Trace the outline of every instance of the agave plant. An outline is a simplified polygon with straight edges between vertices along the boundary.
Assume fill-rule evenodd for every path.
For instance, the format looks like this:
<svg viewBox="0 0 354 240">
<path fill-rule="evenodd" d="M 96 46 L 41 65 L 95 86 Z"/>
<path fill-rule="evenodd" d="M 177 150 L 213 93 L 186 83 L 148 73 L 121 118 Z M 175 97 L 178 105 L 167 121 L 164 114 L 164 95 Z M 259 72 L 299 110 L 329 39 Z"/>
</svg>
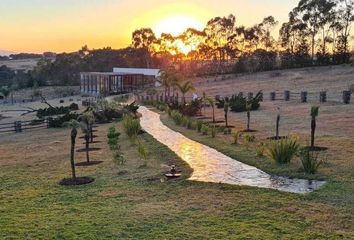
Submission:
<svg viewBox="0 0 354 240">
<path fill-rule="evenodd" d="M 265 155 L 274 160 L 276 163 L 281 164 L 286 164 L 290 162 L 297 152 L 299 148 L 299 144 L 297 143 L 297 139 L 293 138 L 288 138 L 290 139 L 286 139 L 278 141 L 273 141 L 270 147 L 265 151 Z"/>
</svg>

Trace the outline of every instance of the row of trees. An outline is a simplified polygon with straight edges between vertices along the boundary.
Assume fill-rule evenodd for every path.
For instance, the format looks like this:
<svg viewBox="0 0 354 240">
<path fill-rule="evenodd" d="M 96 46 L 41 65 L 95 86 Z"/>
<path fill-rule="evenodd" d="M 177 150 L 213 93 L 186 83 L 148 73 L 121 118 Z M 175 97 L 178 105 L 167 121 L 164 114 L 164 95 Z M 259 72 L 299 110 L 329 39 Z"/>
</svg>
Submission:
<svg viewBox="0 0 354 240">
<path fill-rule="evenodd" d="M 273 16 L 268 16 L 260 23 L 250 27 L 238 26 L 234 15 L 212 18 L 202 32 L 191 28 L 177 37 L 170 34 L 163 34 L 157 38 L 151 29 L 145 28 L 134 31 L 132 35 L 132 46 L 145 52 L 145 60 L 150 55 L 165 59 L 169 64 L 181 61 L 213 61 L 214 70 L 221 73 L 223 65 L 238 62 L 234 71 L 271 70 L 262 68 L 252 69 L 253 62 L 263 62 L 260 66 L 268 64 L 274 67 L 298 67 L 316 64 L 336 64 L 348 62 L 349 58 L 351 33 L 351 25 L 354 19 L 354 0 L 300 0 L 297 6 L 289 14 L 289 20 L 280 26 L 279 39 L 275 39 L 272 34 L 278 23 Z M 147 62 L 147 66 L 152 65 Z M 215 62 L 220 63 L 215 66 Z"/>
</svg>

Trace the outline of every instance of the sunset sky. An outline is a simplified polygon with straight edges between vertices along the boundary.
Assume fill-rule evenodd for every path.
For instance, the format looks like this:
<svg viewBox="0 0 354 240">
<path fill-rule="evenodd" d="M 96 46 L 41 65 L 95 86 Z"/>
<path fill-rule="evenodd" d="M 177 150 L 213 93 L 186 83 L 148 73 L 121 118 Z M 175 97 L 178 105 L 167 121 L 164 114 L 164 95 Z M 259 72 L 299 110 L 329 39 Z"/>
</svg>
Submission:
<svg viewBox="0 0 354 240">
<path fill-rule="evenodd" d="M 297 4 L 298 0 L 187 0 L 75 0 L 0 0 L 0 50 L 19 52 L 36 52 L 40 53 L 44 51 L 68 52 L 77 50 L 86 44 L 91 48 L 98 48 L 109 46 L 114 48 L 125 47 L 129 45 L 132 31 L 142 27 L 151 27 L 158 35 L 162 32 L 169 32 L 175 34 L 182 32 L 186 27 L 192 27 L 202 30 L 208 20 L 213 17 L 218 16 L 236 15 L 238 25 L 251 25 L 259 22 L 266 16 L 272 15 L 280 22 L 286 21 L 288 13 Z"/>
</svg>

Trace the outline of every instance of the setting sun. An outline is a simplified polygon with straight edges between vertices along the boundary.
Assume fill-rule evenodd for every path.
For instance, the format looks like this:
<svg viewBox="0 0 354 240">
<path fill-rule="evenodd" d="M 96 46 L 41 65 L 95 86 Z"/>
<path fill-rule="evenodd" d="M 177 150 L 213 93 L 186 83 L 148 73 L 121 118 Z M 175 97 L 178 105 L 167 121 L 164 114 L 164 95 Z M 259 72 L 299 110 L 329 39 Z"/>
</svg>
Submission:
<svg viewBox="0 0 354 240">
<path fill-rule="evenodd" d="M 169 33 L 173 35 L 174 36 L 176 36 L 182 33 L 187 29 L 190 28 L 194 28 L 200 30 L 202 30 L 204 25 L 202 22 L 195 18 L 191 16 L 183 15 L 176 15 L 174 16 L 170 16 L 166 18 L 159 21 L 153 28 L 157 35 L 159 36 L 163 33 Z"/>
</svg>

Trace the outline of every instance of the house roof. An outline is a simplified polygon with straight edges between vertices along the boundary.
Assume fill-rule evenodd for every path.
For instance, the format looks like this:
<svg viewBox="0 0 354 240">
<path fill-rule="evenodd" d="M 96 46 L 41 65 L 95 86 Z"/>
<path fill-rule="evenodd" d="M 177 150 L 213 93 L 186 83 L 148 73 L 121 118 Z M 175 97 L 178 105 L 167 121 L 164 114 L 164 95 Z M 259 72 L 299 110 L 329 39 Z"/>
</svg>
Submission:
<svg viewBox="0 0 354 240">
<path fill-rule="evenodd" d="M 113 68 L 113 72 L 116 73 L 136 74 L 142 74 L 147 76 L 151 76 L 158 77 L 160 74 L 160 69 L 156 69 L 140 68 L 123 68 L 115 67 L 117 68 Z"/>
</svg>

